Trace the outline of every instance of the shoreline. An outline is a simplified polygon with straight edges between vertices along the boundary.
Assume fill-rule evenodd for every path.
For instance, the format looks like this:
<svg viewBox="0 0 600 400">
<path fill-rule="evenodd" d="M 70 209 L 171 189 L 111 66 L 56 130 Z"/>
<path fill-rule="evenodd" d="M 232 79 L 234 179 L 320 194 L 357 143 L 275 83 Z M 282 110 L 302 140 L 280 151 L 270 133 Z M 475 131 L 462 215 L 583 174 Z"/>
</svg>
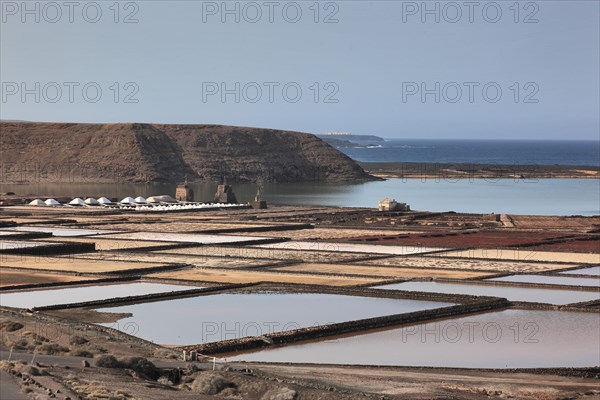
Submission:
<svg viewBox="0 0 600 400">
<path fill-rule="evenodd" d="M 370 174 L 376 177 L 386 179 L 394 178 L 413 179 L 542 179 L 600 179 L 600 166 L 554 165 L 535 165 L 501 164 L 450 163 L 389 162 L 363 162 L 357 161 L 361 167 Z"/>
<path fill-rule="evenodd" d="M 340 183 L 353 184 L 365 182 L 398 178 L 403 179 L 514 179 L 600 179 L 600 166 L 580 165 L 535 165 L 503 164 L 455 163 L 415 162 L 365 162 L 354 160 L 372 178 L 368 179 L 317 180 L 282 181 L 280 183 Z M 124 180 L 117 182 L 107 179 L 92 180 L 88 179 L 79 179 L 75 176 L 67 174 L 61 174 L 44 179 L 39 174 L 34 178 L 25 182 L 23 179 L 11 180 L 6 175 L 0 185 L 9 185 L 62 184 L 130 184 L 134 185 L 145 184 L 170 184 L 162 180 L 139 181 L 133 180 Z M 189 181 L 193 184 L 203 184 L 210 183 L 219 184 L 216 179 Z M 233 184 L 252 184 L 257 182 L 243 180 L 239 181 L 229 180 Z M 262 183 L 279 183 L 274 181 L 265 181 Z"/>
</svg>

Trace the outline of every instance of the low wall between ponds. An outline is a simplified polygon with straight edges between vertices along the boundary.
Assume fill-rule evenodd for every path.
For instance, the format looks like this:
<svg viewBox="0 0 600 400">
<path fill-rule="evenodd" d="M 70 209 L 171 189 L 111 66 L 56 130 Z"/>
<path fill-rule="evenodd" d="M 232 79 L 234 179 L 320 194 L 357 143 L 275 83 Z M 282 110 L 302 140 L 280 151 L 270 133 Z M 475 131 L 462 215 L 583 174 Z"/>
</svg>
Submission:
<svg viewBox="0 0 600 400">
<path fill-rule="evenodd" d="M 3 292 L 15 290 L 36 289 L 52 288 L 56 287 L 65 288 L 73 286 L 78 286 L 94 284 L 116 283 L 125 282 L 131 282 L 139 280 L 141 276 L 128 276 L 124 277 L 115 277 L 105 278 L 63 282 L 59 281 L 33 284 L 27 284 L 7 286 L 0 288 L 0 293 Z M 10 270 L 23 270 L 18 268 L 13 269 Z"/>
<path fill-rule="evenodd" d="M 29 255 L 39 257 L 44 257 L 54 255 L 60 255 L 93 252 L 95 251 L 95 243 L 69 242 L 68 243 L 52 242 L 52 244 L 40 244 L 39 246 L 31 247 L 14 247 L 0 248 L 0 254 Z"/>
<path fill-rule="evenodd" d="M 193 289 L 149 294 L 135 296 L 119 297 L 93 301 L 64 304 L 52 305 L 40 307 L 34 307 L 32 311 L 46 311 L 79 308 L 94 308 L 106 306 L 110 306 L 123 305 L 142 302 L 147 302 L 161 300 L 168 300 L 177 298 L 190 297 L 219 291 L 243 288 L 255 285 L 253 282 L 248 284 L 229 285 L 210 287 L 205 287 Z"/>
<path fill-rule="evenodd" d="M 259 337 L 250 337 L 228 340 L 212 343 L 177 347 L 181 350 L 196 351 L 205 355 L 212 355 L 237 352 L 276 345 L 287 344 L 302 341 L 320 339 L 350 333 L 426 321 L 434 319 L 460 316 L 467 314 L 507 308 L 511 305 L 506 299 L 496 298 L 485 298 L 485 299 L 468 303 L 434 309 L 352 321 L 306 328 L 270 334 Z"/>
</svg>

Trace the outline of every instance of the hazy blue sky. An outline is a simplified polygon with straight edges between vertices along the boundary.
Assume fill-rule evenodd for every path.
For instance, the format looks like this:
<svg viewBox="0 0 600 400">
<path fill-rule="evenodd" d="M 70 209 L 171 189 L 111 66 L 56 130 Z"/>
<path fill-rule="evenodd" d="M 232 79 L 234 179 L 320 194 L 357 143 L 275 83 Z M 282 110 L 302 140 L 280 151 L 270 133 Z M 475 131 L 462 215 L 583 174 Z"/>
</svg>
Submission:
<svg viewBox="0 0 600 400">
<path fill-rule="evenodd" d="M 178 1 L 112 1 L 57 3 L 29 1 L 25 3 L 1 0 L 1 74 L 2 87 L 1 118 L 42 121 L 208 123 L 255 126 L 313 132 L 340 131 L 394 137 L 418 138 L 599 139 L 599 19 L 599 1 L 471 2 L 426 2 L 428 10 L 439 9 L 439 15 L 423 13 L 423 2 L 377 1 L 226 2 Z M 239 13 L 223 14 L 224 6 Z M 221 90 L 229 90 L 223 100 Z M 422 98 L 422 88 L 430 91 Z"/>
</svg>

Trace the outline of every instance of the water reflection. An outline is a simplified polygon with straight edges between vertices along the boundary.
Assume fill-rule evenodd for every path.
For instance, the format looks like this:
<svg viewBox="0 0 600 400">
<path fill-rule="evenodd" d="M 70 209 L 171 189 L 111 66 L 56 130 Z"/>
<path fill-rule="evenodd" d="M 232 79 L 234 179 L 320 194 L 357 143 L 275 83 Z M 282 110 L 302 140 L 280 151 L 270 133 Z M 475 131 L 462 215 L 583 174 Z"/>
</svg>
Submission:
<svg viewBox="0 0 600 400">
<path fill-rule="evenodd" d="M 351 184 L 315 183 L 264 183 L 262 192 L 263 197 L 273 204 L 322 205 L 358 207 L 376 207 L 378 201 L 385 197 L 394 197 L 398 200 L 410 204 L 413 209 L 436 211 L 452 211 L 483 213 L 507 213 L 541 215 L 600 215 L 600 196 L 598 179 L 550 179 L 528 180 L 499 179 L 493 180 L 479 179 L 446 180 L 426 179 L 389 179 L 391 180 Z M 102 196 L 121 198 L 175 193 L 175 184 L 152 183 L 148 184 L 0 184 L 0 192 L 12 191 L 21 194 L 33 193 L 43 198 L 65 196 L 75 197 Z M 212 201 L 218 182 L 191 184 L 197 201 Z M 240 183 L 233 185 L 239 202 L 247 202 L 253 199 L 257 189 L 257 184 Z"/>
<path fill-rule="evenodd" d="M 139 330 L 136 335 L 144 339 L 165 344 L 193 344 L 211 342 L 248 336 L 259 336 L 270 333 L 326 324 L 443 307 L 452 304 L 436 302 L 378 298 L 310 293 L 289 293 L 270 292 L 266 293 L 221 294 L 139 304 L 103 309 L 98 311 L 121 313 L 132 313 L 133 317 L 120 320 L 121 324 L 129 322 L 135 323 Z"/>
<path fill-rule="evenodd" d="M 559 273 L 567 275 L 572 274 L 577 274 L 595 276 L 600 276 L 600 266 L 596 266 L 594 267 L 589 267 L 577 269 L 570 270 L 562 272 Z"/>
<path fill-rule="evenodd" d="M 5 306 L 21 308 L 29 308 L 60 304 L 66 304 L 106 299 L 120 297 L 132 296 L 193 289 L 200 288 L 200 286 L 191 286 L 137 282 L 135 283 L 126 283 L 118 284 L 70 287 L 68 288 L 56 288 L 26 291 L 0 293 L 0 306 Z"/>
<path fill-rule="evenodd" d="M 530 288 L 486 285 L 460 284 L 433 282 L 416 281 L 380 286 L 375 288 L 394 290 L 419 291 L 433 293 L 461 294 L 481 296 L 489 296 L 502 297 L 512 301 L 518 301 L 547 303 L 559 305 L 596 300 L 600 300 L 600 293 L 596 292 L 592 292 Z"/>
<path fill-rule="evenodd" d="M 477 368 L 596 367 L 600 359 L 600 342 L 597 335 L 600 330 L 600 313 L 576 313 L 552 311 L 506 310 L 498 312 L 447 320 L 325 341 L 283 347 L 237 356 L 233 360 L 273 362 L 351 364 Z"/>
<path fill-rule="evenodd" d="M 600 277 L 592 277 L 588 278 L 584 277 L 552 276 L 523 274 L 525 275 L 513 275 L 497 278 L 489 278 L 490 281 L 512 282 L 525 283 L 532 283 L 556 285 L 567 285 L 593 287 L 600 287 Z"/>
</svg>

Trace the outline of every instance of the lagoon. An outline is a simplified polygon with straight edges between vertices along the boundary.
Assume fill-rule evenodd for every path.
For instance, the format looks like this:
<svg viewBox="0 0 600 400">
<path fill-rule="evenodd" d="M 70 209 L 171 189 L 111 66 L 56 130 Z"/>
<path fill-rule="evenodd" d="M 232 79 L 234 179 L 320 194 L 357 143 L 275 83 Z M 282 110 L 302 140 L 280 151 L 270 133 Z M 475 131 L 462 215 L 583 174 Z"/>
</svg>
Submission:
<svg viewBox="0 0 600 400">
<path fill-rule="evenodd" d="M 344 206 L 346 207 L 376 207 L 379 200 L 386 197 L 394 197 L 399 201 L 409 203 L 414 210 L 467 212 L 476 213 L 504 213 L 538 215 L 600 215 L 600 180 L 596 179 L 466 179 L 393 179 L 353 184 L 313 183 L 264 183 L 261 197 L 273 204 Z M 39 198 L 66 196 L 93 197 L 105 196 L 118 198 L 167 194 L 174 195 L 176 184 L 43 184 L 0 184 L 0 192 L 12 191 L 18 194 L 35 193 Z M 217 183 L 191 183 L 197 201 L 212 201 Z M 253 199 L 257 189 L 257 184 L 239 183 L 233 185 L 239 202 L 247 202 Z"/>
</svg>

